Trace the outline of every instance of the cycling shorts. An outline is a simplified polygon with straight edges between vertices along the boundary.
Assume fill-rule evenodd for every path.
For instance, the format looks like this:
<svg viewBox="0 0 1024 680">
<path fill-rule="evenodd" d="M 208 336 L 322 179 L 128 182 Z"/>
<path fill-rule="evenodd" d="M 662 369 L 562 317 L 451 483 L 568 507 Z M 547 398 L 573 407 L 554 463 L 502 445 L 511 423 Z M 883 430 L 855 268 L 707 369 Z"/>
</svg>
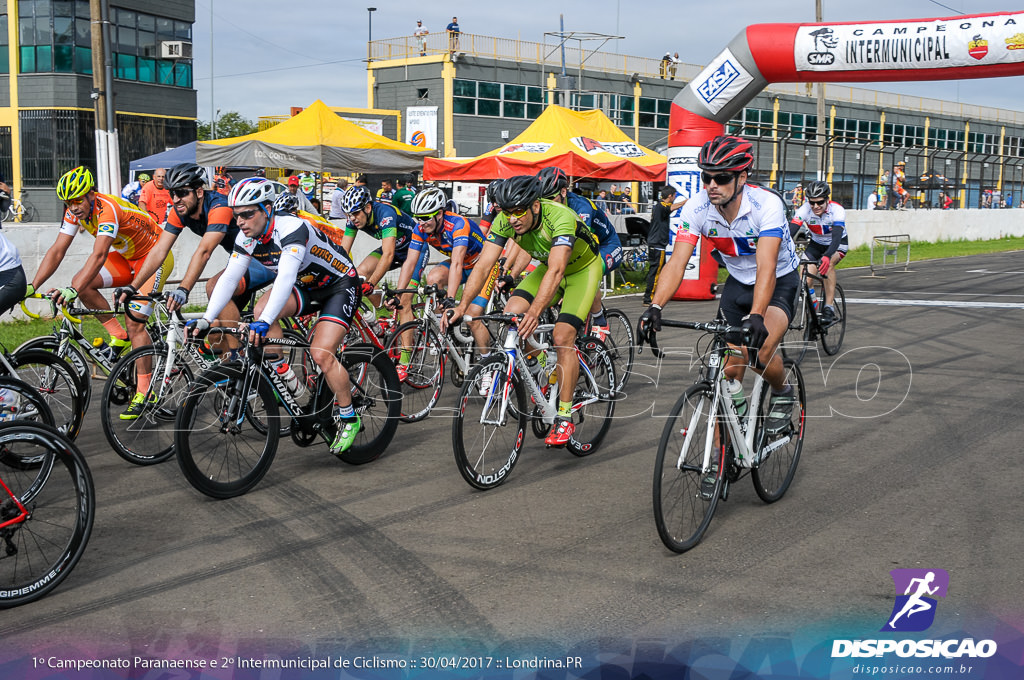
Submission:
<svg viewBox="0 0 1024 680">
<path fill-rule="evenodd" d="M 754 284 L 748 285 L 741 283 L 733 277 L 729 276 L 723 286 L 719 308 L 729 325 L 738 326 L 742 325 L 743 318 L 749 314 L 753 302 L 754 292 Z M 768 306 L 780 308 L 786 315 L 787 322 L 793 318 L 793 305 L 799 285 L 799 272 L 795 270 L 781 277 L 777 278 L 775 288 Z M 742 344 L 742 338 L 735 334 L 731 334 L 725 339 L 732 344 Z"/>
<path fill-rule="evenodd" d="M 564 276 L 556 295 L 561 294 L 562 303 L 557 319 L 557 323 L 569 323 L 579 332 L 588 316 L 603 277 L 602 267 L 588 266 L 578 271 Z M 527 302 L 532 303 L 539 289 L 541 282 L 548 270 L 547 263 L 542 263 L 533 270 L 513 292 L 513 296 L 524 298 Z"/>
<path fill-rule="evenodd" d="M 0 316 L 16 306 L 20 302 L 24 299 L 27 291 L 27 280 L 23 267 L 19 265 L 6 270 L 0 271 Z"/>
<path fill-rule="evenodd" d="M 317 323 L 324 322 L 336 323 L 347 329 L 358 306 L 360 297 L 360 291 L 359 286 L 355 285 L 356 277 L 345 277 L 339 284 L 323 290 L 307 290 L 296 287 L 292 290 L 299 303 L 295 316 L 301 316 L 314 313 L 320 313 Z"/>
<path fill-rule="evenodd" d="M 812 241 L 807 244 L 805 251 L 805 255 L 807 259 L 819 261 L 828 249 L 830 244 L 822 244 Z M 847 253 L 849 246 L 848 241 L 848 237 L 844 236 L 841 241 L 840 245 L 835 255 L 839 255 L 840 259 Z"/>
<path fill-rule="evenodd" d="M 129 261 L 116 251 L 110 251 L 104 264 L 99 273 L 103 288 L 121 287 L 130 285 L 136 274 L 141 268 L 146 256 Z M 169 251 L 163 263 L 152 276 L 140 287 L 139 292 L 143 295 L 161 292 L 174 265 L 173 253 Z M 128 304 L 130 308 L 136 315 L 148 317 L 152 312 L 152 303 L 134 301 Z"/>
</svg>

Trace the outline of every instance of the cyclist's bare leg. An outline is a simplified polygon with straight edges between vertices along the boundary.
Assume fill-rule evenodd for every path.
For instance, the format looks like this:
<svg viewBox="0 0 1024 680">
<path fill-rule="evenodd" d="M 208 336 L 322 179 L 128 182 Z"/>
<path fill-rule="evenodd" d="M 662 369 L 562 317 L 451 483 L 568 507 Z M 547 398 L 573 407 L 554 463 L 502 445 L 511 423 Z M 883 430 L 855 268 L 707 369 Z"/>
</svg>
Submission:
<svg viewBox="0 0 1024 680">
<path fill-rule="evenodd" d="M 835 290 L 837 279 L 836 271 L 834 267 L 831 267 L 825 279 L 824 285 L 825 291 L 825 304 L 830 306 L 834 304 Z"/>
<path fill-rule="evenodd" d="M 357 272 L 362 280 L 364 280 L 375 271 L 379 262 L 378 258 L 371 256 L 366 256 L 357 267 Z M 376 294 L 367 296 L 371 301 L 375 307 L 379 307 L 381 304 L 380 294 Z"/>
<path fill-rule="evenodd" d="M 318 366 L 325 377 L 327 383 L 334 393 L 338 407 L 346 408 L 352 404 L 351 387 L 348 372 L 337 358 L 336 353 L 341 342 L 347 333 L 347 327 L 330 321 L 319 321 L 314 328 L 310 352 L 313 360 Z"/>
</svg>

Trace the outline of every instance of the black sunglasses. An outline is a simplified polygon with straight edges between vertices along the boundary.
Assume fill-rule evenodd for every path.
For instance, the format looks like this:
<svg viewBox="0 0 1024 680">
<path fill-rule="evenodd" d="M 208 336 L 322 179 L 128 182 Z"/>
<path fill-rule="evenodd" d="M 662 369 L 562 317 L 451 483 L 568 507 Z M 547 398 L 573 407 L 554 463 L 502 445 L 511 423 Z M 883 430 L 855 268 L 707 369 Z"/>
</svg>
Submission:
<svg viewBox="0 0 1024 680">
<path fill-rule="evenodd" d="M 709 185 L 712 181 L 717 185 L 722 186 L 731 183 L 736 177 L 735 173 L 727 172 L 712 175 L 703 171 L 701 174 L 701 179 L 704 185 Z"/>
<path fill-rule="evenodd" d="M 808 199 L 808 202 L 812 205 L 819 206 L 824 205 L 829 201 L 826 199 L 814 200 Z"/>
<path fill-rule="evenodd" d="M 195 190 L 190 188 L 184 188 L 180 189 L 174 189 L 170 190 L 170 194 L 174 197 L 179 198 L 183 198 L 195 192 Z"/>
<path fill-rule="evenodd" d="M 234 215 L 236 219 L 251 220 L 259 211 L 259 209 L 252 209 L 245 211 L 235 212 Z"/>
</svg>

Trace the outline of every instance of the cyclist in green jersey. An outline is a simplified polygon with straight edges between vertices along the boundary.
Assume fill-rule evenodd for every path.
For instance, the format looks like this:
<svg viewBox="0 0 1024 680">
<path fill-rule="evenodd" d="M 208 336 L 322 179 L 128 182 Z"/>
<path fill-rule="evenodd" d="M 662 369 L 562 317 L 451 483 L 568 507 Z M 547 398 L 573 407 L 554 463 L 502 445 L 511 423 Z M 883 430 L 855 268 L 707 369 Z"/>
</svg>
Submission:
<svg viewBox="0 0 1024 680">
<path fill-rule="evenodd" d="M 442 330 L 462 317 L 481 289 L 507 241 L 512 239 L 541 263 L 515 290 L 505 308 L 505 313 L 524 315 L 518 327 L 521 337 L 529 337 L 538 326 L 538 318 L 561 291 L 562 295 L 561 309 L 552 335 L 557 354 L 557 367 L 560 383 L 558 415 L 545 441 L 550 446 L 564 446 L 574 434 L 570 411 L 578 374 L 578 364 L 573 347 L 578 331 L 582 328 L 603 275 L 597 239 L 571 209 L 550 200 L 541 199 L 542 184 L 535 176 L 524 175 L 510 178 L 495 189 L 495 201 L 501 211 L 495 219 L 473 272 L 464 287 L 462 300 L 441 322 Z"/>
</svg>

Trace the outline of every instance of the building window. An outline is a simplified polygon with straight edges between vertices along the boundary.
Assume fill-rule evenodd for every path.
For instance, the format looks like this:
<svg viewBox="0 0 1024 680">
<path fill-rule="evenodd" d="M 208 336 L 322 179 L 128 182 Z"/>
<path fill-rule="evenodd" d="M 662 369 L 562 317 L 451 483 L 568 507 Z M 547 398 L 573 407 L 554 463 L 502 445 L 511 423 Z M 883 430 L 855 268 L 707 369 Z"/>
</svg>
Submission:
<svg viewBox="0 0 1024 680">
<path fill-rule="evenodd" d="M 94 164 L 95 153 L 94 144 L 94 116 L 92 111 L 58 110 L 32 110 L 19 112 L 22 160 L 22 179 L 25 186 L 54 186 L 60 175 L 83 163 Z"/>
</svg>

